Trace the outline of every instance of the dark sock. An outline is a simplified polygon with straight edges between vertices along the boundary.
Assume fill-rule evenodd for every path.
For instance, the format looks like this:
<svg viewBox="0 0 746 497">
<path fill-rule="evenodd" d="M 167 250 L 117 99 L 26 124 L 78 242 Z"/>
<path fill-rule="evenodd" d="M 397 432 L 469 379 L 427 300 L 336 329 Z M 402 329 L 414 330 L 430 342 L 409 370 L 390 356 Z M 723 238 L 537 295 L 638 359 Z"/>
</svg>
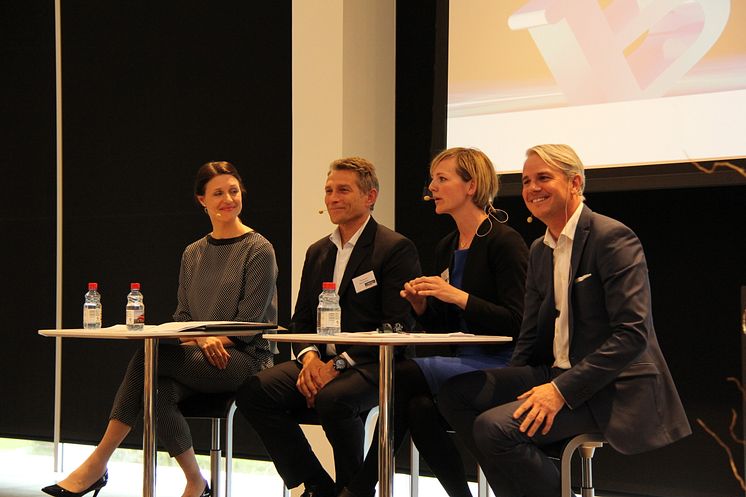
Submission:
<svg viewBox="0 0 746 497">
<path fill-rule="evenodd" d="M 323 494 L 335 495 L 335 482 L 324 470 L 323 472 L 312 475 L 304 480 L 304 486 L 307 488 L 314 488 Z"/>
</svg>

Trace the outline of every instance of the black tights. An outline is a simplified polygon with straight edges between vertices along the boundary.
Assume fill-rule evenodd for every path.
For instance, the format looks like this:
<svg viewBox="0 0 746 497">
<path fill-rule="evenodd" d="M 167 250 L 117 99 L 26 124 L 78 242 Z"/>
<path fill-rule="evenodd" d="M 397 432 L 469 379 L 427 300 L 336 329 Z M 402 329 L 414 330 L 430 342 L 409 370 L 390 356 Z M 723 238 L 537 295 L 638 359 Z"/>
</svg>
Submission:
<svg viewBox="0 0 746 497">
<path fill-rule="evenodd" d="M 409 429 L 415 444 L 430 468 L 437 477 L 450 497 L 471 497 L 461 457 L 448 431 L 448 426 L 440 415 L 425 377 L 417 364 L 411 360 L 396 362 L 394 378 L 394 448 L 398 451 Z M 348 489 L 358 497 L 367 497 L 373 495 L 378 476 L 378 452 L 377 435 L 378 427 L 376 427 L 376 436 L 366 457 L 362 468 L 348 485 Z"/>
</svg>

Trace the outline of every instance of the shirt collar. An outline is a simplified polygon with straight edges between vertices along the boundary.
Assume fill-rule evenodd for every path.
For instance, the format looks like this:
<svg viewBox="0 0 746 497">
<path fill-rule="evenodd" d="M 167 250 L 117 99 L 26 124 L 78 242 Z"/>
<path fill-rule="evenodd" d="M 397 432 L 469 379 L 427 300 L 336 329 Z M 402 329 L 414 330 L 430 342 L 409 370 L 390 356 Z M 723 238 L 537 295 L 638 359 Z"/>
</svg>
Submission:
<svg viewBox="0 0 746 497">
<path fill-rule="evenodd" d="M 360 236 L 370 220 L 371 216 L 369 215 L 366 220 L 363 224 L 347 242 L 344 247 L 354 247 Z M 334 245 L 340 250 L 343 248 L 341 244 L 341 234 L 338 226 L 331 234 L 329 238 Z"/>
<path fill-rule="evenodd" d="M 582 201 L 570 217 L 564 227 L 556 242 L 547 227 L 543 241 L 545 245 L 546 245 L 553 249 L 556 248 L 557 244 L 563 236 L 570 241 L 573 241 L 579 219 L 584 204 Z"/>
</svg>

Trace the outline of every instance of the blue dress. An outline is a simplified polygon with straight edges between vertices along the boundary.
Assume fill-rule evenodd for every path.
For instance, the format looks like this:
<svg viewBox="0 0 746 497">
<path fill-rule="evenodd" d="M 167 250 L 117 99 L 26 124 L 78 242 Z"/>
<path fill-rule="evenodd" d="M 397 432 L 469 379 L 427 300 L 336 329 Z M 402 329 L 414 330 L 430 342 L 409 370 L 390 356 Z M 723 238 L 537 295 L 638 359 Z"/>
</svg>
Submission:
<svg viewBox="0 0 746 497">
<path fill-rule="evenodd" d="M 461 345 L 456 348 L 454 356 L 441 356 L 419 357 L 412 358 L 423 372 L 432 393 L 436 395 L 445 381 L 456 375 L 474 371 L 507 366 L 512 353 L 512 347 L 502 348 L 496 352 L 485 353 L 483 345 Z M 451 286 L 461 289 L 464 269 L 468 255 L 470 249 L 454 250 L 453 264 L 449 276 Z M 472 332 L 461 316 L 459 329 L 452 331 Z"/>
</svg>

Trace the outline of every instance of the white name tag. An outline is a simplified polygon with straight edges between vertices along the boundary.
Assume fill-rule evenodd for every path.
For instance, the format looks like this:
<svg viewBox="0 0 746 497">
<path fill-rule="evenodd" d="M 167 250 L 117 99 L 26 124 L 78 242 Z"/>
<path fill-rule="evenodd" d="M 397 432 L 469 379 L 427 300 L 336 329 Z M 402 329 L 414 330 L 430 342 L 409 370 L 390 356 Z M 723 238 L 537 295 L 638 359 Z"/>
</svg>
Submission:
<svg viewBox="0 0 746 497">
<path fill-rule="evenodd" d="M 446 268 L 440 275 L 441 278 L 447 283 L 449 283 L 449 268 Z"/>
<path fill-rule="evenodd" d="M 356 293 L 360 293 L 364 291 L 377 286 L 377 282 L 373 271 L 370 271 L 359 276 L 352 279 L 352 280 Z"/>
</svg>

